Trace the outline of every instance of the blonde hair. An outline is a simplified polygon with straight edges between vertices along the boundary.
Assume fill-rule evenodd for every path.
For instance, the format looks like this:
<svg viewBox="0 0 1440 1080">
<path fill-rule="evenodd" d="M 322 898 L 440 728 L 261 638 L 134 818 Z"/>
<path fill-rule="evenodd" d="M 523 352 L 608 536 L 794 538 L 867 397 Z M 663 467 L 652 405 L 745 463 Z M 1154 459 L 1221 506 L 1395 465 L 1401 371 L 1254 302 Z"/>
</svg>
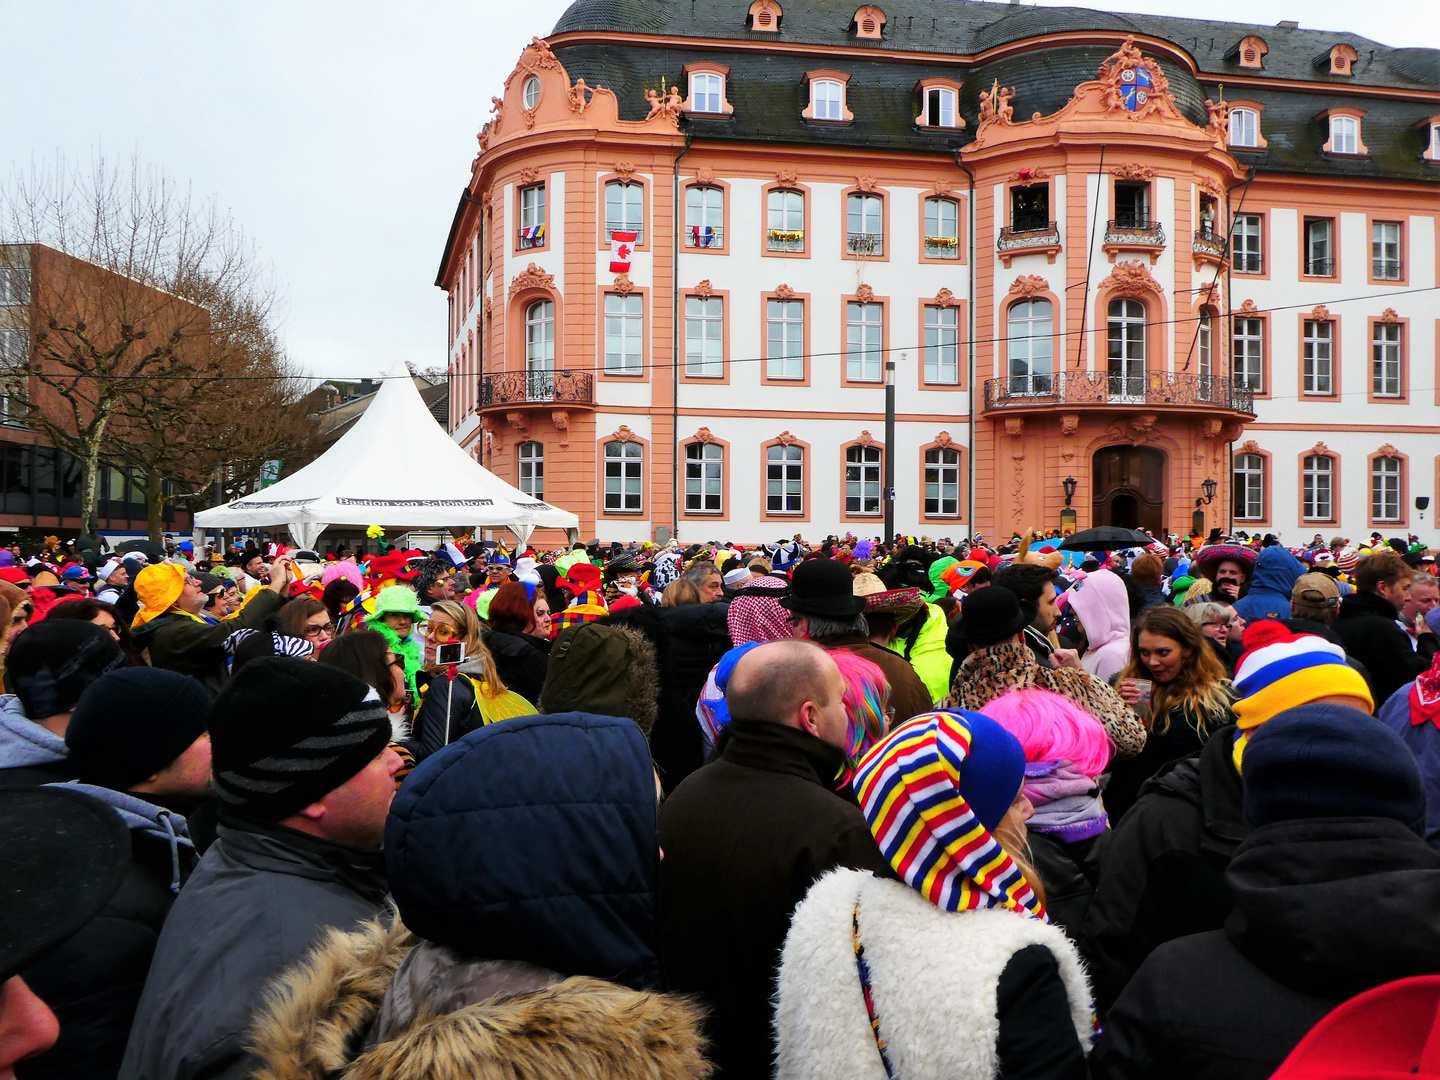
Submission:
<svg viewBox="0 0 1440 1080">
<path fill-rule="evenodd" d="M 682 579 L 678 579 L 666 586 L 662 593 L 660 606 L 666 608 L 701 603 L 701 595 L 696 584 L 690 581 Z"/>
<path fill-rule="evenodd" d="M 487 696 L 497 697 L 506 693 L 507 688 L 499 676 L 492 654 L 482 639 L 483 628 L 476 612 L 464 603 L 453 600 L 441 600 L 432 605 L 432 618 L 434 613 L 442 614 L 453 622 L 461 635 L 466 647 L 466 662 L 479 667 L 480 678 Z"/>
<path fill-rule="evenodd" d="M 1047 903 L 1043 879 L 1034 864 L 1028 838 L 1028 831 L 1024 824 L 1014 827 L 1007 812 L 1006 818 L 990 833 L 1016 864 L 1027 881 L 1035 891 L 1042 905 Z"/>
<path fill-rule="evenodd" d="M 1155 683 L 1152 690 L 1149 727 L 1160 735 L 1170 730 L 1169 712 L 1172 707 L 1179 706 L 1187 713 L 1190 725 L 1202 738 L 1207 737 L 1229 711 L 1231 702 L 1225 668 L 1195 623 L 1184 613 L 1170 606 L 1155 606 L 1143 610 L 1136 618 L 1132 629 L 1130 662 L 1121 679 L 1152 679 L 1151 673 L 1140 658 L 1139 636 L 1146 632 L 1176 641 L 1188 652 L 1175 679 L 1169 683 Z"/>
<path fill-rule="evenodd" d="M 1183 599 L 1183 604 L 1188 606 L 1210 595 L 1213 590 L 1213 584 L 1211 580 L 1203 576 L 1194 580 L 1185 593 Z"/>
</svg>

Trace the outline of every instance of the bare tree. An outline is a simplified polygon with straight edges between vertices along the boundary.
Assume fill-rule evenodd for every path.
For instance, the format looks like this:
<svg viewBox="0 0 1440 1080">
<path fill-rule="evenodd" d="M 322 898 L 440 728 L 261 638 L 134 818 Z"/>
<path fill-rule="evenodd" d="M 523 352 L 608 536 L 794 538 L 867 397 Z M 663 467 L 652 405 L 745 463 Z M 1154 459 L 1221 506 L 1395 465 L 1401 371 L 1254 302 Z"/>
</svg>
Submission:
<svg viewBox="0 0 1440 1080">
<path fill-rule="evenodd" d="M 197 405 L 202 387 L 232 371 L 245 342 L 267 328 L 275 294 L 240 227 L 211 200 L 197 200 L 170 179 L 132 159 L 120 166 L 98 156 L 87 170 L 63 161 L 16 175 L 0 194 L 0 237 L 10 244 L 41 245 L 30 249 L 32 351 L 26 421 L 81 461 L 81 527 L 95 530 L 99 468 L 108 457 L 135 460 L 134 448 L 123 444 L 144 432 L 168 432 L 175 440 L 185 437 L 183 420 Z"/>
</svg>

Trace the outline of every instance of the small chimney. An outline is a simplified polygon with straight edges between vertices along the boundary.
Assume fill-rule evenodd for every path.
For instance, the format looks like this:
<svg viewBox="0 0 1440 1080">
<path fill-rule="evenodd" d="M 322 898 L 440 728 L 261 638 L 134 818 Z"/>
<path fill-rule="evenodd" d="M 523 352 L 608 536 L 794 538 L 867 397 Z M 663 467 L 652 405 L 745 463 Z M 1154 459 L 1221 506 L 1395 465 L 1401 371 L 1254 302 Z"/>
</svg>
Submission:
<svg viewBox="0 0 1440 1080">
<path fill-rule="evenodd" d="M 1290 30 L 1299 30 L 1299 25 L 1298 21 L 1287 20 L 1276 23 L 1277 27 Z"/>
</svg>

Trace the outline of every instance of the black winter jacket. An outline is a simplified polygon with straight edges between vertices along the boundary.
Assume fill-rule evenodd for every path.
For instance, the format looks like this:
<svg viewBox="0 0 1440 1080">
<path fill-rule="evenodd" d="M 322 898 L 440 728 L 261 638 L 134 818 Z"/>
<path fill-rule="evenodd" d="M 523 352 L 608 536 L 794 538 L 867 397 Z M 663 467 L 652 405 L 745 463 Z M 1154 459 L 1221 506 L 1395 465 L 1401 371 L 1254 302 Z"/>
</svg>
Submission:
<svg viewBox="0 0 1440 1080">
<path fill-rule="evenodd" d="M 1103 1014 L 1145 959 L 1163 941 L 1222 927 L 1234 903 L 1223 875 L 1234 851 L 1249 831 L 1243 817 L 1241 780 L 1232 763 L 1234 728 L 1224 729 L 1212 736 L 1200 753 L 1165 766 L 1141 790 L 1140 797 L 1120 824 L 1103 838 L 1098 881 L 1078 941 L 1089 968 L 1098 1010 Z"/>
<path fill-rule="evenodd" d="M 189 876 L 195 860 L 193 849 L 180 838 L 187 832 L 182 815 L 163 808 L 149 797 L 109 793 L 106 802 L 121 801 L 132 811 L 124 817 L 131 834 L 131 863 L 119 888 L 98 915 L 64 943 L 21 973 L 32 990 L 53 1009 L 61 1025 L 58 1042 L 41 1056 L 16 1063 L 16 1075 L 23 1080 L 112 1080 L 117 1075 L 157 940 L 181 885 Z"/>
<path fill-rule="evenodd" d="M 545 680 L 551 644 L 550 640 L 507 629 L 495 629 L 482 634 L 482 641 L 491 651 L 499 677 L 506 686 L 531 702 L 538 704 L 540 692 Z"/>
<path fill-rule="evenodd" d="M 1134 757 L 1112 763 L 1108 771 L 1109 779 L 1104 791 L 1104 800 L 1113 827 L 1119 823 L 1134 804 L 1143 785 L 1169 763 L 1199 752 L 1210 735 L 1202 736 L 1187 709 L 1179 705 L 1169 708 L 1168 724 L 1163 734 L 1147 721 L 1148 732 L 1144 748 Z M 1212 734 L 1234 723 L 1234 715 L 1227 709 L 1224 714 L 1211 719 L 1204 727 Z"/>
<path fill-rule="evenodd" d="M 1077 937 L 1091 902 L 1099 872 L 1099 856 L 1105 834 L 1074 842 L 1066 842 L 1049 835 L 1031 830 L 1028 839 L 1032 861 L 1044 887 L 1046 909 L 1051 921 L 1065 930 L 1072 940 Z"/>
<path fill-rule="evenodd" d="M 1374 593 L 1356 592 L 1343 598 L 1333 627 L 1348 655 L 1359 661 L 1369 673 L 1376 712 L 1395 691 L 1428 670 L 1435 655 L 1440 649 L 1440 639 L 1433 633 L 1420 634 L 1417 647 L 1413 648 L 1408 634 L 1397 624 L 1398 612 L 1390 602 Z"/>
<path fill-rule="evenodd" d="M 658 717 L 650 738 L 651 752 L 665 791 L 670 793 L 691 773 L 703 765 L 703 746 L 695 709 L 709 672 L 732 647 L 727 620 L 728 602 L 718 602 L 657 609 L 668 644 L 668 651 L 662 658 Z"/>
<path fill-rule="evenodd" d="M 1237 850 L 1226 877 L 1236 902 L 1225 928 L 1172 941 L 1155 949 L 1107 1015 L 1106 1031 L 1091 1060 L 1094 1077 L 1108 1080 L 1163 1076 L 1170 1080 L 1261 1080 L 1270 1076 L 1309 1029 L 1342 1001 L 1383 983 L 1410 976 L 1440 974 L 1440 856 L 1400 822 L 1374 818 L 1329 818 L 1279 822 L 1256 829 Z"/>
<path fill-rule="evenodd" d="M 222 816 L 219 837 L 202 859 L 174 905 L 159 940 L 137 1011 L 120 1074 L 122 1080 L 239 1080 L 250 1075 L 255 1063 L 246 1049 L 247 1030 L 269 980 L 299 960 L 331 926 L 349 930 L 380 913 L 386 890 L 381 853 L 334 844 L 281 826 Z"/>
<path fill-rule="evenodd" d="M 734 719 L 718 759 L 691 774 L 662 805 L 660 815 L 661 940 L 669 990 L 698 995 L 709 1008 L 708 1029 L 717 1077 L 745 1080 L 770 1076 L 774 1052 L 772 1005 L 780 954 L 793 912 L 816 879 L 839 866 L 893 875 L 859 809 L 828 789 L 843 762 L 843 751 L 801 731 L 776 724 Z"/>
</svg>

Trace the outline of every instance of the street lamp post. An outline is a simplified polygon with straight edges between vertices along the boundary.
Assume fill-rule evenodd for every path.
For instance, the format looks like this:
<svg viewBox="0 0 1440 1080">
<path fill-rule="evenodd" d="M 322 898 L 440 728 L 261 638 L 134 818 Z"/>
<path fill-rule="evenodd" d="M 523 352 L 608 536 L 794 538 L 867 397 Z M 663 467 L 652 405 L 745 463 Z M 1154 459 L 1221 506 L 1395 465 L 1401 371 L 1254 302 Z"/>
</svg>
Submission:
<svg viewBox="0 0 1440 1080">
<path fill-rule="evenodd" d="M 1192 516 L 1192 532 L 1201 535 L 1205 534 L 1205 515 L 1202 507 L 1211 503 L 1215 497 L 1218 485 L 1214 478 L 1207 478 L 1202 483 L 1203 498 L 1196 498 L 1195 504 L 1196 508 Z"/>
</svg>

